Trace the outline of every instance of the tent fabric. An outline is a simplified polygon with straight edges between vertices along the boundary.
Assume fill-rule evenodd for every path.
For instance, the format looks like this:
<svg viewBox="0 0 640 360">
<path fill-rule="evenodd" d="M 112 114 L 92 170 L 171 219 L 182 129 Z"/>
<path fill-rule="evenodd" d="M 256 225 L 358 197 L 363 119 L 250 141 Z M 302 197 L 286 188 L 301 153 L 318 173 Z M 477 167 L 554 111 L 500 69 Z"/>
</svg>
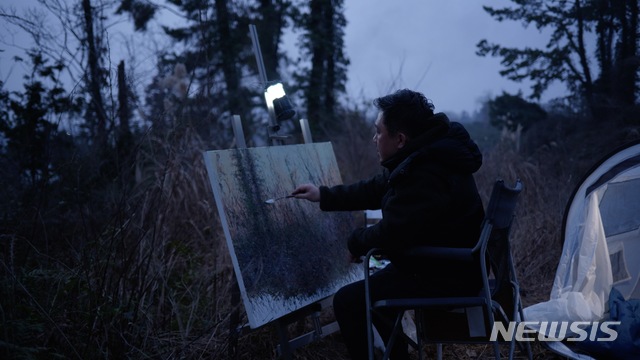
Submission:
<svg viewBox="0 0 640 360">
<path fill-rule="evenodd" d="M 524 308 L 524 317 L 530 327 L 540 331 L 540 326 L 536 326 L 536 322 L 562 321 L 597 321 L 608 318 L 613 296 L 626 300 L 640 298 L 640 262 L 637 257 L 640 252 L 640 140 L 620 147 L 594 165 L 574 191 L 567 205 L 563 221 L 563 246 L 549 300 Z M 552 346 L 564 347 L 559 342 Z M 635 311 L 640 311 L 640 305 Z"/>
</svg>

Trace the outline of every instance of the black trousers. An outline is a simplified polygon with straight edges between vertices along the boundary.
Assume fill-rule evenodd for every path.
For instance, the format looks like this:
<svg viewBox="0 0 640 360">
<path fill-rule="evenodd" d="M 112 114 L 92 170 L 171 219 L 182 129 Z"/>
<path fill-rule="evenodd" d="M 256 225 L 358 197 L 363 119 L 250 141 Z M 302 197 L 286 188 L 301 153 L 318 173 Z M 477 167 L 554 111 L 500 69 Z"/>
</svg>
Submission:
<svg viewBox="0 0 640 360">
<path fill-rule="evenodd" d="M 368 359 L 368 343 L 366 327 L 366 308 L 364 280 L 343 286 L 334 296 L 333 303 L 335 317 L 339 325 L 342 336 L 352 359 Z M 369 281 L 372 301 L 394 298 L 426 297 L 447 296 L 449 292 L 439 287 L 431 287 L 423 280 L 419 280 L 415 277 L 401 273 L 391 263 L 384 268 L 371 275 Z M 386 343 L 391 335 L 392 325 L 397 313 L 392 311 L 373 317 L 374 324 L 381 337 Z M 408 359 L 408 344 L 399 336 L 391 353 L 391 359 L 396 360 Z"/>
</svg>

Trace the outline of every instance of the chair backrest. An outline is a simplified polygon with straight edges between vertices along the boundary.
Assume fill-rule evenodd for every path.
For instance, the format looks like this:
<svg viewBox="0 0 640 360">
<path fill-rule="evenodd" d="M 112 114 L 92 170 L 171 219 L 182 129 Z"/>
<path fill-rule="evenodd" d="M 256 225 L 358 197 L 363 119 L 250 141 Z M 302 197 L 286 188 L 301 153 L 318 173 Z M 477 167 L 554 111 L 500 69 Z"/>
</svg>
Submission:
<svg viewBox="0 0 640 360">
<path fill-rule="evenodd" d="M 482 252 L 486 254 L 486 258 L 489 262 L 490 271 L 493 275 L 495 283 L 492 290 L 492 298 L 501 304 L 508 316 L 512 316 L 514 308 L 512 283 L 516 282 L 514 265 L 512 261 L 510 243 L 510 233 L 518 198 L 523 188 L 522 182 L 518 179 L 513 187 L 506 186 L 503 180 L 499 179 L 495 182 L 485 216 L 484 226 L 490 226 L 491 230 L 484 242 Z"/>
<path fill-rule="evenodd" d="M 513 188 L 509 188 L 502 179 L 498 179 L 494 184 L 489 203 L 486 210 L 485 219 L 491 222 L 494 229 L 502 229 L 509 228 L 511 225 L 517 203 L 518 197 L 523 188 L 522 182 L 518 179 Z"/>
<path fill-rule="evenodd" d="M 483 272 L 483 279 L 484 286 L 480 295 L 485 296 L 498 303 L 505 314 L 499 317 L 493 316 L 494 321 L 513 320 L 514 311 L 517 307 L 512 281 L 517 282 L 511 258 L 509 242 L 509 235 L 515 212 L 518 198 L 523 188 L 522 184 L 518 179 L 513 188 L 507 186 L 502 179 L 498 179 L 494 184 L 489 202 L 486 208 L 481 234 L 474 250 L 478 252 Z M 477 307 L 467 309 L 468 313 L 459 311 L 459 307 L 453 306 L 453 311 L 441 311 L 441 309 L 422 309 L 424 328 L 424 337 L 430 342 L 464 342 L 472 338 L 476 340 L 487 339 L 492 330 L 492 324 L 487 313 L 477 317 Z M 438 326 L 430 326 L 430 324 L 438 324 Z M 461 329 L 468 329 L 467 333 Z"/>
</svg>

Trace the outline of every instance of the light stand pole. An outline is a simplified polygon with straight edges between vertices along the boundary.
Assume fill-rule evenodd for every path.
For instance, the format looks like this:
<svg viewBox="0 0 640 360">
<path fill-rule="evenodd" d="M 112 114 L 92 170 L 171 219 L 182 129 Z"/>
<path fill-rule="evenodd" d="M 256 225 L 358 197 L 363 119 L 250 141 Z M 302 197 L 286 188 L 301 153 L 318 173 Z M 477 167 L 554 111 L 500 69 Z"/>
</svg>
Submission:
<svg viewBox="0 0 640 360">
<path fill-rule="evenodd" d="M 285 135 L 276 135 L 280 128 L 278 120 L 287 120 L 295 116 L 295 111 L 280 82 L 269 82 L 267 78 L 266 71 L 264 64 L 256 28 L 254 24 L 249 24 L 250 36 L 252 41 L 254 54 L 256 58 L 261 84 L 263 88 L 265 100 L 269 115 L 268 137 L 272 140 L 273 145 L 279 145 L 283 139 L 289 137 Z"/>
</svg>

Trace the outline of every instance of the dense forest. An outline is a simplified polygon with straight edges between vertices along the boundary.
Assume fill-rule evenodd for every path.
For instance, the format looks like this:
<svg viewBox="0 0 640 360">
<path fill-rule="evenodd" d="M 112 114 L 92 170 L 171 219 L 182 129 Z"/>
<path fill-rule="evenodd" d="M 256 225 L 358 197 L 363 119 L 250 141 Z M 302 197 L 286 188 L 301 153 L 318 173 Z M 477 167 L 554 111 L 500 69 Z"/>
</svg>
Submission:
<svg viewBox="0 0 640 360">
<path fill-rule="evenodd" d="M 248 30 L 251 23 L 257 27 L 267 79 L 280 80 L 294 97 L 299 118 L 307 118 L 315 141 L 331 141 L 345 183 L 380 171 L 371 147 L 372 117 L 369 104 L 353 100 L 346 92 L 348 57 L 344 50 L 344 0 L 39 0 L 31 11 L 19 12 L 0 5 L 0 21 L 28 33 L 33 44 L 19 61 L 30 65 L 21 90 L 7 90 L 0 79 L 0 291 L 0 357 L 7 359 L 275 358 L 278 336 L 269 326 L 247 333 L 236 331 L 244 322 L 233 269 L 202 159 L 202 150 L 234 148 L 232 117 L 240 115 L 248 146 L 266 146 L 275 129 L 264 126 L 269 114 L 264 103 L 264 90 Z M 478 112 L 462 120 L 484 151 L 484 163 L 476 178 L 485 199 L 495 178 L 522 179 L 525 187 L 513 234 L 514 251 L 526 306 L 547 299 L 562 245 L 560 230 L 565 203 L 576 183 L 593 162 L 623 142 L 640 138 L 640 69 L 638 0 L 513 0 L 509 8 L 485 8 L 495 21 L 513 21 L 550 32 L 545 48 L 510 48 L 485 39 L 477 43 L 476 54 L 501 59 L 501 75 L 514 81 L 529 80 L 534 85 L 530 95 L 504 93 L 486 101 Z M 110 40 L 106 24 L 115 15 L 133 22 L 136 31 L 144 32 L 152 19 L 168 7 L 183 20 L 181 27 L 164 27 L 163 34 L 173 45 L 155 53 L 156 76 L 140 89 L 130 63 L 109 63 Z M 347 358 L 338 336 L 331 335 L 295 352 L 300 359 Z M 299 123 L 285 119 L 275 132 L 286 144 L 303 142 Z M 540 97 L 554 80 L 570 89 L 566 96 L 541 104 Z M 281 49 L 285 31 L 297 32 L 298 57 L 292 58 Z M 454 358 L 482 358 L 483 348 L 444 348 Z M 44 16 L 55 19 L 59 32 L 47 28 Z M 293 334 L 313 325 L 301 322 L 289 329 Z M 538 345 L 535 358 L 554 358 Z"/>
</svg>

